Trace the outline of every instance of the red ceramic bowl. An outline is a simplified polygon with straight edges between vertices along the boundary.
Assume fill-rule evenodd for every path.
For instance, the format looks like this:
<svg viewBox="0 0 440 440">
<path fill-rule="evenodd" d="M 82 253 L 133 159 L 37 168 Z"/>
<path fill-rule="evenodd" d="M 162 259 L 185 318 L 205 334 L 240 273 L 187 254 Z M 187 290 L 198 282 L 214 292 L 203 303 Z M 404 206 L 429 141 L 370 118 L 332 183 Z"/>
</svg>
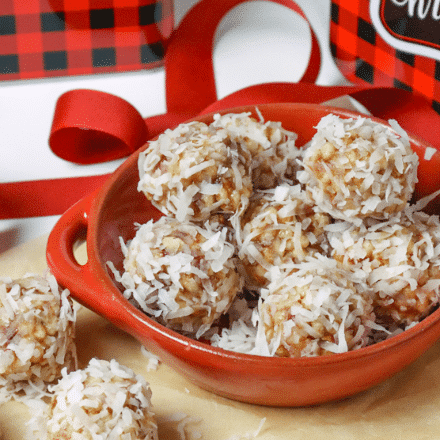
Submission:
<svg viewBox="0 0 440 440">
<path fill-rule="evenodd" d="M 154 322 L 125 299 L 114 282 L 106 266 L 107 261 L 112 261 L 121 270 L 123 256 L 120 249 L 119 236 L 126 240 L 134 236 L 134 222 L 145 223 L 151 218 L 157 219 L 161 214 L 137 190 L 138 172 L 136 151 L 119 167 L 100 190 L 77 203 L 62 216 L 50 235 L 47 250 L 48 265 L 60 284 L 68 288 L 76 300 L 106 318 L 116 326 L 132 335 L 174 369 L 201 387 L 228 398 L 251 403 L 278 406 L 304 406 L 344 398 L 369 388 L 393 375 L 412 362 L 436 342 L 440 335 L 440 310 L 436 311 L 414 327 L 388 340 L 351 352 L 322 357 L 293 359 L 285 358 L 270 358 L 234 353 L 185 337 Z M 311 139 L 315 131 L 314 127 L 322 117 L 331 112 L 344 117 L 358 116 L 352 112 L 318 105 L 296 104 L 270 104 L 258 106 L 266 120 L 281 121 L 284 127 L 299 134 L 298 146 Z M 422 194 L 440 188 L 438 177 L 440 166 L 440 153 L 435 153 L 430 161 L 424 160 L 424 153 L 428 145 L 411 136 L 412 147 L 420 156 L 420 180 L 417 192 Z M 73 255 L 74 242 L 86 232 L 88 261 L 85 265 L 79 265 Z M 228 110 L 227 112 L 255 111 L 251 106 Z M 212 115 L 206 115 L 196 119 L 207 122 L 212 121 Z"/>
</svg>

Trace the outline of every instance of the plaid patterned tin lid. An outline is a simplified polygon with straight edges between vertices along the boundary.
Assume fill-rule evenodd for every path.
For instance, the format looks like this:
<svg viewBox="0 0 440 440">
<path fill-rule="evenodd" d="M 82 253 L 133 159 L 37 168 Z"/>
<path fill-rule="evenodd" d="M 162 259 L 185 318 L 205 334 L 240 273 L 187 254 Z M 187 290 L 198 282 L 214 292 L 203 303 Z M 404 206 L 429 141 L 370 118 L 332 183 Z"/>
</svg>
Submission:
<svg viewBox="0 0 440 440">
<path fill-rule="evenodd" d="M 343 75 L 352 82 L 377 86 L 394 87 L 421 94 L 431 100 L 433 109 L 440 113 L 440 33 L 437 28 L 440 24 L 440 11 L 433 10 L 440 2 L 389 0 L 332 0 L 331 7 L 330 41 L 332 54 L 337 65 Z"/>
<path fill-rule="evenodd" d="M 0 80 L 9 80 L 138 70 L 151 68 L 162 64 L 167 40 L 171 33 L 174 21 L 172 0 L 0 0 Z"/>
</svg>

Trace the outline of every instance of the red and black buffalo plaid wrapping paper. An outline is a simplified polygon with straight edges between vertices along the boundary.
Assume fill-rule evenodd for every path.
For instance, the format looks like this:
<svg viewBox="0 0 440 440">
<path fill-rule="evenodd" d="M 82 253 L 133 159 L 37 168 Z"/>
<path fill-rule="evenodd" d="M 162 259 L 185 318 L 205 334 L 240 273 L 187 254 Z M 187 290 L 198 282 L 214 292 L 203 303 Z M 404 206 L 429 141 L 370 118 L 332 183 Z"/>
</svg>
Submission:
<svg viewBox="0 0 440 440">
<path fill-rule="evenodd" d="M 337 65 L 342 74 L 353 83 L 361 83 L 377 86 L 394 87 L 416 92 L 425 96 L 432 102 L 432 107 L 440 114 L 440 62 L 432 58 L 401 51 L 386 43 L 380 36 L 372 23 L 369 8 L 370 0 L 331 0 L 330 42 L 332 54 Z"/>
<path fill-rule="evenodd" d="M 10 80 L 139 70 L 156 67 L 162 63 L 166 46 L 166 42 L 172 30 L 174 21 L 172 0 L 0 0 L 0 80 Z"/>
</svg>

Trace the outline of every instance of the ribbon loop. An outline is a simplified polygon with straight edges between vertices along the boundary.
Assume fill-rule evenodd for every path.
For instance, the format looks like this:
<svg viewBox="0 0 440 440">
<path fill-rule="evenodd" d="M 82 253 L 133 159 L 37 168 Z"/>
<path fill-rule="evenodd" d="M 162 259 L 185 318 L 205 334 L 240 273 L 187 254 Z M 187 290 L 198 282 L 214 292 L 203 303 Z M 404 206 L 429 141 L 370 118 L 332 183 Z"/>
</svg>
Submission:
<svg viewBox="0 0 440 440">
<path fill-rule="evenodd" d="M 203 0 L 198 3 L 188 12 L 172 35 L 170 40 L 165 59 L 166 83 L 166 99 L 168 112 L 177 113 L 190 113 L 194 116 L 216 101 L 217 97 L 212 56 L 215 33 L 219 24 L 229 11 L 240 4 L 255 0 L 224 0 L 214 3 L 210 0 Z M 270 2 L 282 5 L 294 11 L 306 21 L 311 33 L 312 46 L 308 66 L 300 81 L 315 83 L 321 66 L 321 55 L 318 40 L 306 16 L 298 5 L 293 0 L 269 0 Z"/>
<path fill-rule="evenodd" d="M 80 164 L 88 164 L 104 162 L 124 157 L 130 154 L 144 144 L 148 136 L 147 128 L 142 117 L 134 107 L 124 99 L 108 93 L 93 90 L 77 89 L 65 93 L 59 97 L 56 106 L 49 141 L 50 147 L 54 153 L 65 160 Z"/>
</svg>

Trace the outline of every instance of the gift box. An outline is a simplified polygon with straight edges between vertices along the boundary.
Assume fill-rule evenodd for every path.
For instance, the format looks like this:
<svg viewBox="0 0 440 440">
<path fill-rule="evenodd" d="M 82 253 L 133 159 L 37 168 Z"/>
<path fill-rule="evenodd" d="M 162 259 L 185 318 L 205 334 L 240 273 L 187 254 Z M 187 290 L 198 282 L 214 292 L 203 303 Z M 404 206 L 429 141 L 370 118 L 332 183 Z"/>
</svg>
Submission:
<svg viewBox="0 0 440 440">
<path fill-rule="evenodd" d="M 3 0 L 0 4 L 0 80 L 6 80 L 129 71 L 154 68 L 162 64 L 167 42 L 172 30 L 174 22 L 172 0 L 28 0 L 24 2 L 20 0 Z"/>
<path fill-rule="evenodd" d="M 331 14 L 330 37 L 332 53 L 335 61 L 342 74 L 350 81 L 367 85 L 393 87 L 421 94 L 429 98 L 435 111 L 440 112 L 440 34 L 438 30 L 440 15 L 439 2 L 424 1 L 390 0 L 331 0 Z"/>
</svg>

